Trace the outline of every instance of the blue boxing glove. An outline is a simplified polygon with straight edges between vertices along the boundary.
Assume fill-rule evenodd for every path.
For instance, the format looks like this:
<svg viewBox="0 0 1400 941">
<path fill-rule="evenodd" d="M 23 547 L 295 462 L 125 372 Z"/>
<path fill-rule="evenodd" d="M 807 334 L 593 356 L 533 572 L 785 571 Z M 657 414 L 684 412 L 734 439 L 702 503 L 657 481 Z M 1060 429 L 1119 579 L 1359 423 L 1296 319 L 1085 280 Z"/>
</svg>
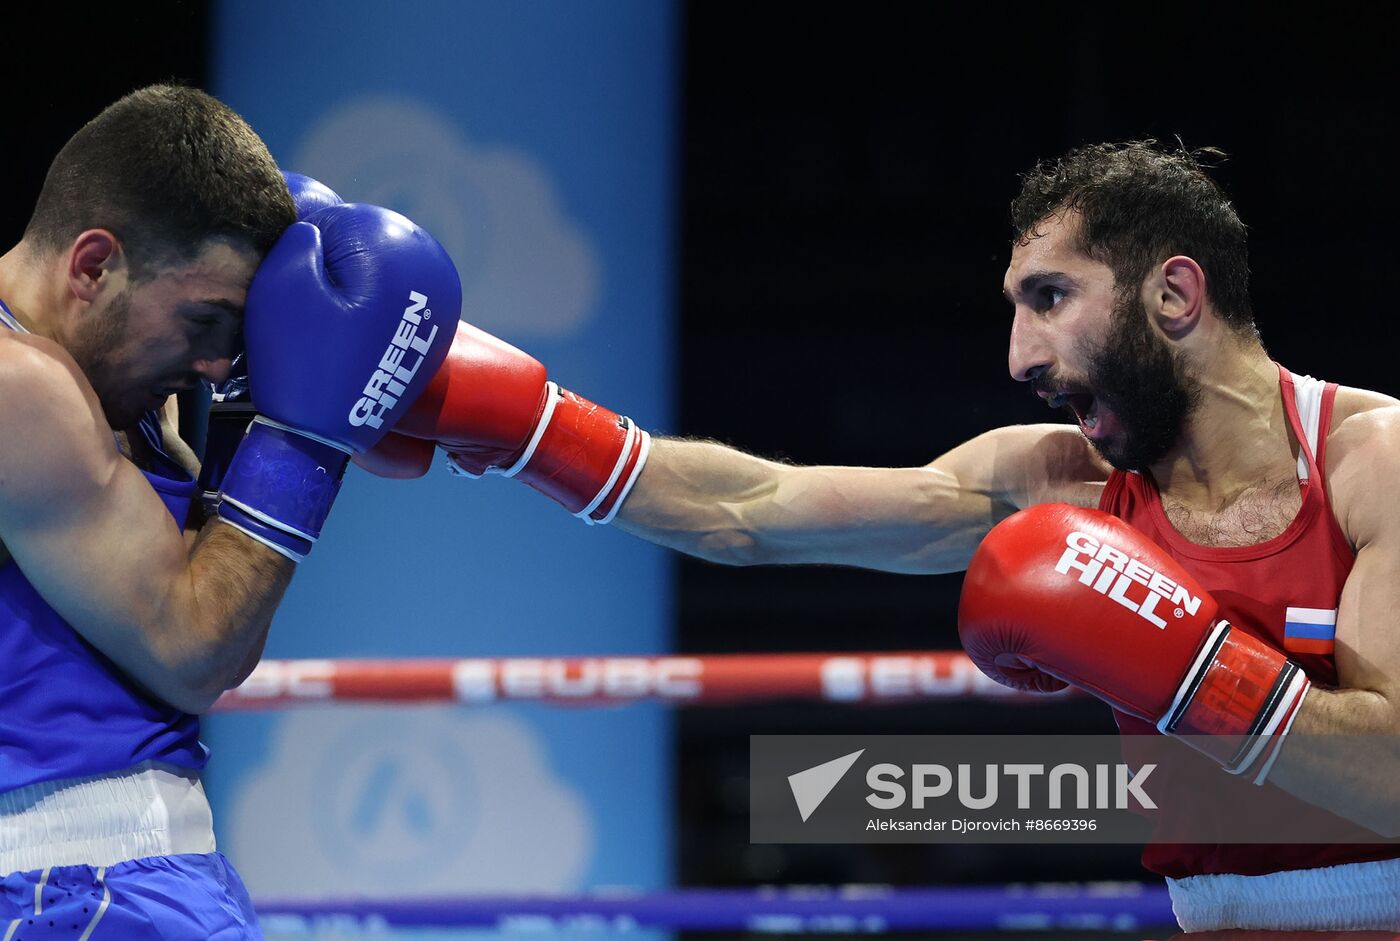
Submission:
<svg viewBox="0 0 1400 941">
<path fill-rule="evenodd" d="M 247 374 L 247 357 L 241 350 L 233 361 L 228 379 L 214 387 L 208 409 L 207 427 L 198 483 L 198 494 L 205 520 L 215 515 L 223 480 L 235 452 L 251 423 L 258 413 L 251 397 Z M 299 173 L 282 171 L 294 203 L 297 221 L 302 221 L 318 210 L 345 202 L 340 196 L 320 181 Z"/>
<path fill-rule="evenodd" d="M 345 202 L 338 194 L 325 184 L 311 177 L 291 171 L 283 171 L 283 175 L 293 199 L 298 221 L 302 221 L 315 212 L 332 205 L 339 205 Z"/>
<path fill-rule="evenodd" d="M 294 203 L 297 221 L 304 221 L 312 214 L 329 206 L 343 204 L 344 200 L 328 186 L 309 176 L 289 171 L 281 171 Z M 246 357 L 241 351 L 233 362 L 229 378 L 214 390 L 213 400 L 215 404 L 249 399 Z M 251 410 L 245 406 L 244 411 Z"/>
<path fill-rule="evenodd" d="M 368 204 L 339 204 L 319 210 L 287 229 L 259 267 L 247 297 L 245 324 L 250 385 L 256 391 L 258 412 L 224 477 L 217 515 L 282 554 L 299 561 L 318 537 L 351 454 L 371 449 L 424 389 L 445 358 L 460 315 L 461 287 L 455 268 L 442 247 L 429 234 L 398 213 Z"/>
</svg>

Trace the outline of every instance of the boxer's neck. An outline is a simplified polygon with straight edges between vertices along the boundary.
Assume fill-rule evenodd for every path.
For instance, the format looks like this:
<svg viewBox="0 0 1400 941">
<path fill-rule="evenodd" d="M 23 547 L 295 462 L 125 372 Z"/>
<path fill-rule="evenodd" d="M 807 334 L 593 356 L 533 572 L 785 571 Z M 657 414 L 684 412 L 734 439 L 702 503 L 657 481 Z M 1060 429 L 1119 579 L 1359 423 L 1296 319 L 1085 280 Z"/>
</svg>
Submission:
<svg viewBox="0 0 1400 941">
<path fill-rule="evenodd" d="M 1276 483 L 1295 474 L 1297 451 L 1286 417 L 1281 396 L 1278 368 L 1258 341 L 1224 343 L 1216 355 L 1199 364 L 1200 404 L 1188 419 L 1179 444 L 1150 469 L 1161 491 L 1177 504 L 1212 512 L 1230 506 L 1241 494 Z"/>
<path fill-rule="evenodd" d="M 17 321 L 29 332 L 42 336 L 52 337 L 53 325 L 48 323 L 43 314 L 47 306 L 44 299 L 46 270 L 22 241 L 0 257 L 0 295 Z"/>
</svg>

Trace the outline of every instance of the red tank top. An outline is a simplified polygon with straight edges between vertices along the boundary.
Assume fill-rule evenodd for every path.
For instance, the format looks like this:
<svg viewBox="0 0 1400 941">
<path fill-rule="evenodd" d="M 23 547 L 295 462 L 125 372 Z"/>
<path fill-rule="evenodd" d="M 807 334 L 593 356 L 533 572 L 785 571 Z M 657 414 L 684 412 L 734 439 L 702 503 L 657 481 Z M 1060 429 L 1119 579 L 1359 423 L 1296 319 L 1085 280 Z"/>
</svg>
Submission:
<svg viewBox="0 0 1400 941">
<path fill-rule="evenodd" d="M 1285 652 L 1302 667 L 1315 685 L 1334 688 L 1338 680 L 1330 641 L 1317 638 L 1318 629 L 1296 629 L 1296 622 L 1334 619 L 1344 583 L 1354 563 L 1354 551 L 1334 518 L 1327 495 L 1322 467 L 1337 385 L 1291 374 L 1280 365 L 1280 388 L 1287 420 L 1300 446 L 1298 473 L 1303 505 L 1285 531 L 1263 543 L 1241 547 L 1206 547 L 1191 542 L 1178 533 L 1166 517 L 1155 482 L 1147 474 L 1113 471 L 1100 500 L 1100 509 L 1128 522 L 1175 558 L 1219 603 L 1221 614 L 1235 626 Z M 1159 811 L 1142 863 L 1150 870 L 1172 878 L 1211 873 L 1260 874 L 1400 856 L 1400 847 L 1353 842 L 1342 844 L 1188 844 L 1171 841 L 1181 820 L 1227 816 L 1232 822 L 1258 805 L 1259 788 L 1245 777 L 1230 777 L 1202 755 L 1198 768 L 1187 762 L 1158 770 L 1174 773 L 1159 785 L 1174 798 Z M 1319 808 L 1272 789 L 1267 821 L 1283 829 L 1294 815 L 1324 815 L 1359 841 L 1375 835 L 1343 822 Z M 1122 734 L 1157 734 L 1152 723 L 1114 711 Z M 1189 799 L 1201 791 L 1186 780 L 1197 773 L 1214 775 L 1205 797 Z M 1291 618 L 1295 623 L 1285 640 L 1285 625 Z"/>
</svg>

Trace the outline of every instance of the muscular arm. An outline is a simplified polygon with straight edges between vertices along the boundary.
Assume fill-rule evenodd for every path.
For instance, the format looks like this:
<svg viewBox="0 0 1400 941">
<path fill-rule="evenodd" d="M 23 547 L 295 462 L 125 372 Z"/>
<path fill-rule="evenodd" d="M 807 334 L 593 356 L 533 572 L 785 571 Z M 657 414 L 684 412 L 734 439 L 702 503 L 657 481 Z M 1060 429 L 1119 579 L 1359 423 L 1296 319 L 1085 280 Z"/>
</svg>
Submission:
<svg viewBox="0 0 1400 941">
<path fill-rule="evenodd" d="M 238 679 L 260 647 L 274 609 L 290 579 L 293 564 L 219 521 L 208 525 L 192 551 L 160 499 L 137 468 L 119 455 L 94 394 L 66 354 L 47 341 L 15 338 L 0 344 L 0 395 L 7 404 L 0 421 L 0 536 L 32 585 L 74 629 L 152 693 L 186 712 L 201 711 Z"/>
<path fill-rule="evenodd" d="M 980 539 L 1000 520 L 1030 503 L 1061 500 L 1094 506 L 1106 475 L 1077 430 L 1063 425 L 1030 425 L 999 428 L 969 441 L 923 467 L 893 469 L 825 466 L 797 467 L 766 461 L 711 442 L 657 439 L 645 470 L 614 524 L 649 541 L 719 563 L 734 565 L 828 563 L 915 574 L 930 574 L 963 570 Z"/>
<path fill-rule="evenodd" d="M 1394 783 L 1400 773 L 1400 506 L 1386 482 L 1400 465 L 1400 408 L 1385 408 L 1354 416 L 1338 429 L 1328 447 L 1344 449 L 1345 455 L 1331 471 L 1331 485 L 1340 522 L 1357 547 L 1356 561 L 1344 587 L 1338 613 L 1335 650 L 1339 689 L 1312 688 L 1303 703 L 1268 781 L 1308 801 L 1389 836 L 1400 836 L 1400 800 L 1395 797 Z M 1363 741 L 1329 737 L 1367 735 Z"/>
</svg>

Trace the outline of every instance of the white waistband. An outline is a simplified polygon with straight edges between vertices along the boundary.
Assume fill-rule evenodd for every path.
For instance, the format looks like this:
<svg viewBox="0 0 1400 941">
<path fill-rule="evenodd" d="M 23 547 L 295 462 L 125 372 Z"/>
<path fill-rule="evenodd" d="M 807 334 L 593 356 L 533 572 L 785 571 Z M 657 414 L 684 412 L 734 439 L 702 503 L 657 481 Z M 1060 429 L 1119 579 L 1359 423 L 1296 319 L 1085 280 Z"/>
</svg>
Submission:
<svg viewBox="0 0 1400 941">
<path fill-rule="evenodd" d="M 1202 875 L 1167 881 L 1174 912 L 1183 931 L 1250 929 L 1307 931 L 1346 930 L 1400 930 L 1400 858 L 1280 872 L 1256 876 L 1229 874 Z"/>
<path fill-rule="evenodd" d="M 185 770 L 148 762 L 122 772 L 36 784 L 0 794 L 0 875 L 66 865 L 110 866 L 121 861 L 159 855 L 214 852 L 215 846 L 211 811 L 199 779 Z"/>
</svg>

